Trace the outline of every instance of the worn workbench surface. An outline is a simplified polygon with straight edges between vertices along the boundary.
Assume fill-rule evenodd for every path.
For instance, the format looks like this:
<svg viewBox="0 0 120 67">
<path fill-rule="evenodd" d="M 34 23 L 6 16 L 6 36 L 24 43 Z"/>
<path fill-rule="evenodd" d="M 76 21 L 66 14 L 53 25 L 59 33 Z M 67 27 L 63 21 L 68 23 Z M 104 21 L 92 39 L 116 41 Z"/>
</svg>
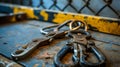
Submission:
<svg viewBox="0 0 120 67">
<path fill-rule="evenodd" d="M 44 36 L 41 34 L 40 33 L 40 28 L 47 26 L 52 25 L 52 23 L 36 21 L 34 20 L 28 20 L 30 21 L 25 21 L 7 24 L 0 25 L 0 54 L 1 54 L 11 59 L 11 55 L 10 54 L 19 47 L 26 44 L 32 40 L 33 39 L 39 38 Z M 65 45 L 65 41 L 67 41 L 67 39 L 60 39 L 56 41 L 51 43 L 50 45 L 41 47 L 37 47 L 39 48 L 31 54 L 33 55 L 31 55 L 25 59 L 24 59 L 20 61 L 16 61 L 19 63 L 25 66 L 30 67 L 51 67 L 55 66 L 53 64 L 53 58 L 56 53 L 61 49 L 61 47 Z M 104 53 L 107 58 L 107 63 L 106 67 L 119 67 L 120 65 L 120 38 L 119 36 L 115 36 L 101 33 L 90 31 L 94 38 L 98 39 L 99 40 L 103 40 L 101 41 L 95 41 L 97 47 Z M 66 60 L 71 60 L 67 58 L 69 57 L 65 57 L 63 61 L 65 63 L 72 63 L 69 61 Z M 71 57 L 71 54 L 66 55 Z M 102 42 L 102 41 L 106 41 L 107 42 Z M 2 59 L 1 57 L 0 59 Z M 110 43 L 107 43 L 108 42 Z"/>
</svg>

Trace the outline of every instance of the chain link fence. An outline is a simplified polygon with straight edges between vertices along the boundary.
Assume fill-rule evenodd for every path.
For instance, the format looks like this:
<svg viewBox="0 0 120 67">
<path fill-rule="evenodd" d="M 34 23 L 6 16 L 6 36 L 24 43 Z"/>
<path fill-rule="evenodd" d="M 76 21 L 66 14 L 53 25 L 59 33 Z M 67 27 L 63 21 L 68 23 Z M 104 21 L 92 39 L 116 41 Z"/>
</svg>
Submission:
<svg viewBox="0 0 120 67">
<path fill-rule="evenodd" d="M 119 9 L 120 0 L 0 0 L 0 2 L 15 4 L 29 6 L 36 7 L 41 9 L 45 9 L 54 10 L 68 12 L 79 13 L 93 15 L 100 16 L 109 17 L 116 18 L 120 19 L 120 7 Z"/>
</svg>

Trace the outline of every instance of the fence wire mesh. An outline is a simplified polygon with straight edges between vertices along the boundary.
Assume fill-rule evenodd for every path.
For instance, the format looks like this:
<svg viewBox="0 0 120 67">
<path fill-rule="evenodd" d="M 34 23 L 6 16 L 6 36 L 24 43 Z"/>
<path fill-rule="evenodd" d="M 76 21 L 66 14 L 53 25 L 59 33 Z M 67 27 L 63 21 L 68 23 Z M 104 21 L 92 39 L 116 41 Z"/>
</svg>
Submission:
<svg viewBox="0 0 120 67">
<path fill-rule="evenodd" d="M 57 10 L 60 11 L 69 12 L 80 13 L 93 15 L 100 16 L 109 17 L 116 18 L 120 19 L 120 7 L 119 9 L 120 0 L 0 0 L 0 2 L 15 4 L 23 5 L 28 6 L 37 7 L 41 9 Z"/>
</svg>

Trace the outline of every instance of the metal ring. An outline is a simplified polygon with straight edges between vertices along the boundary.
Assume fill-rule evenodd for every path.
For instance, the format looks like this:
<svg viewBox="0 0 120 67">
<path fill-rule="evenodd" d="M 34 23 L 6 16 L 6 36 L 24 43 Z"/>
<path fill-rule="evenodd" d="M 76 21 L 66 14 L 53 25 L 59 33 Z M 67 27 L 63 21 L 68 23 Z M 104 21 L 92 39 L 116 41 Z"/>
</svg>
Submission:
<svg viewBox="0 0 120 67">
<path fill-rule="evenodd" d="M 89 39 L 91 38 L 91 34 L 87 31 L 80 29 L 81 30 L 77 30 L 69 31 L 69 32 L 67 36 L 70 37 L 74 38 L 73 37 L 73 36 L 71 35 L 79 33 L 86 35 L 86 38 Z"/>
<path fill-rule="evenodd" d="M 41 29 L 40 30 L 41 33 L 45 35 L 49 34 L 50 33 L 44 30 L 55 27 L 57 27 L 53 29 L 53 33 L 54 32 L 60 31 L 58 30 L 72 21 L 73 20 L 68 20 L 66 21 L 62 24 L 58 24 L 46 27 L 45 27 Z"/>
<path fill-rule="evenodd" d="M 59 26 L 61 24 L 56 24 L 51 26 L 45 27 L 41 29 L 40 30 L 41 33 L 46 35 L 47 34 L 50 32 L 44 31 L 47 29 Z"/>
<path fill-rule="evenodd" d="M 59 31 L 59 29 L 68 24 L 71 24 L 71 22 L 74 22 L 74 19 L 70 19 L 72 20 L 68 20 L 64 22 L 64 23 L 60 25 L 56 28 L 55 27 L 54 31 Z M 75 29 L 72 30 L 76 30 L 80 28 L 80 23 L 79 25 L 78 23 L 79 27 L 78 25 Z M 71 30 L 71 29 L 70 28 L 70 30 Z"/>
<path fill-rule="evenodd" d="M 60 30 L 59 29 L 71 22 L 71 20 L 68 20 L 66 21 L 62 24 L 58 24 L 46 27 L 45 27 L 41 29 L 40 30 L 41 33 L 46 35 L 50 33 L 44 30 L 55 27 L 57 28 L 54 28 L 53 32 L 54 30 L 55 32 Z"/>
<path fill-rule="evenodd" d="M 59 29 L 71 22 L 74 20 L 66 20 L 65 22 L 54 29 L 54 31 L 59 31 Z"/>
<path fill-rule="evenodd" d="M 41 33 L 47 35 L 45 34 L 49 34 L 50 33 L 44 30 L 55 27 L 57 27 L 53 29 L 55 30 L 52 31 L 56 32 L 59 31 L 62 27 L 74 21 L 73 19 L 65 21 L 63 24 L 58 24 L 46 27 L 45 27 L 41 29 L 40 30 Z M 81 27 L 79 26 L 78 26 L 73 30 L 75 30 Z M 80 25 L 80 24 L 79 23 L 79 25 Z"/>
<path fill-rule="evenodd" d="M 73 23 L 78 22 L 83 23 L 85 27 L 85 29 L 83 30 L 87 31 L 87 24 L 86 23 L 79 20 L 73 20 L 69 25 L 70 30 L 75 30 L 79 28 L 80 28 L 80 24 L 78 27 L 73 28 Z"/>
</svg>

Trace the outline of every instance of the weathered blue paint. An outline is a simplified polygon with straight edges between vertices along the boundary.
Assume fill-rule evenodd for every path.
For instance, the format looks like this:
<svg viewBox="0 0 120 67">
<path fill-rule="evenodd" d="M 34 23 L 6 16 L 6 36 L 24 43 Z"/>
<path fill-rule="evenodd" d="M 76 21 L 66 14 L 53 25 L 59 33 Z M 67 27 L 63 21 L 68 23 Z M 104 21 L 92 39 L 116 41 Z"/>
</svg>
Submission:
<svg viewBox="0 0 120 67">
<path fill-rule="evenodd" d="M 0 5 L 0 13 L 13 13 L 13 8 L 11 8 L 7 6 Z"/>
</svg>

